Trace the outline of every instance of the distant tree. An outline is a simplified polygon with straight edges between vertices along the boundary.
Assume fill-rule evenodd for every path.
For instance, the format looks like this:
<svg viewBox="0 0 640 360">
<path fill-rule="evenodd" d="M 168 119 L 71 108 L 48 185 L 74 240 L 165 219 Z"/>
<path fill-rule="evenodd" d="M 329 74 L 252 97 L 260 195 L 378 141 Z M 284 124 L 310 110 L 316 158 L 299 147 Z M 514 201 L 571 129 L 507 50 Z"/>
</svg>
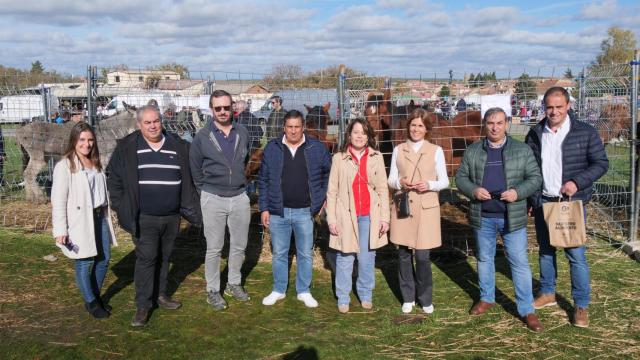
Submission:
<svg viewBox="0 0 640 360">
<path fill-rule="evenodd" d="M 453 70 L 451 69 L 448 71 L 449 75 L 449 84 L 451 84 L 453 79 Z"/>
<path fill-rule="evenodd" d="M 43 74 L 44 72 L 44 68 L 42 64 L 39 60 L 35 60 L 37 61 L 31 63 L 31 68 L 30 73 L 33 74 Z"/>
<path fill-rule="evenodd" d="M 303 76 L 303 72 L 300 65 L 294 64 L 280 64 L 272 66 L 272 73 L 268 76 L 275 82 L 292 81 L 301 79 Z"/>
<path fill-rule="evenodd" d="M 340 72 L 340 65 L 335 65 L 312 71 L 305 75 L 301 80 L 301 85 L 306 87 L 323 88 L 335 88 L 337 85 L 338 79 Z M 377 88 L 378 78 L 372 77 L 367 77 L 366 73 L 349 67 L 345 67 L 345 72 L 346 78 L 358 78 L 358 87 L 369 89 Z"/>
<path fill-rule="evenodd" d="M 633 59 L 633 52 L 637 45 L 637 43 L 633 31 L 620 28 L 615 26 L 609 28 L 607 32 L 608 37 L 601 42 L 601 48 L 602 52 L 595 59 L 594 65 L 603 65 L 627 63 Z"/>
<path fill-rule="evenodd" d="M 564 78 L 569 79 L 573 79 L 574 77 L 572 73 L 572 70 L 569 68 L 568 67 L 564 73 Z"/>
<path fill-rule="evenodd" d="M 187 66 L 173 62 L 169 63 L 158 65 L 151 70 L 172 71 L 178 74 L 183 78 L 189 78 L 189 71 Z"/>
<path fill-rule="evenodd" d="M 450 89 L 449 87 L 445 85 L 444 87 L 443 85 L 438 94 L 439 97 L 446 97 L 450 96 Z"/>
<path fill-rule="evenodd" d="M 473 73 L 471 73 L 468 78 L 468 83 L 470 87 L 475 87 L 475 81 L 476 81 L 475 77 Z"/>
<path fill-rule="evenodd" d="M 535 82 L 531 79 L 529 75 L 524 72 L 518 79 L 515 86 L 515 95 L 518 100 L 532 100 L 537 98 L 536 87 Z"/>
</svg>

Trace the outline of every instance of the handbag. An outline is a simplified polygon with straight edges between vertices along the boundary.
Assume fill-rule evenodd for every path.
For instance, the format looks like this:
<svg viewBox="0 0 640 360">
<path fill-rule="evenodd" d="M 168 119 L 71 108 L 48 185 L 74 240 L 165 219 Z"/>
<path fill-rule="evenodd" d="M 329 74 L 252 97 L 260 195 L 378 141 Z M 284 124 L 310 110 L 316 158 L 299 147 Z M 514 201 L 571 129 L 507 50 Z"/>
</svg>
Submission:
<svg viewBox="0 0 640 360">
<path fill-rule="evenodd" d="M 393 197 L 393 201 L 396 207 L 396 214 L 398 219 L 403 219 L 407 218 L 411 216 L 410 204 L 408 195 L 410 194 L 406 191 L 399 190 Z M 417 163 L 412 175 L 411 182 L 413 182 L 418 165 L 422 155 L 421 153 Z"/>
<path fill-rule="evenodd" d="M 587 240 L 585 225 L 583 204 L 581 200 L 576 200 L 572 201 L 569 197 L 569 201 L 548 202 L 543 205 L 543 210 L 544 218 L 548 228 L 549 234 L 550 245 L 555 247 L 566 248 L 570 248 L 584 246 Z"/>
</svg>

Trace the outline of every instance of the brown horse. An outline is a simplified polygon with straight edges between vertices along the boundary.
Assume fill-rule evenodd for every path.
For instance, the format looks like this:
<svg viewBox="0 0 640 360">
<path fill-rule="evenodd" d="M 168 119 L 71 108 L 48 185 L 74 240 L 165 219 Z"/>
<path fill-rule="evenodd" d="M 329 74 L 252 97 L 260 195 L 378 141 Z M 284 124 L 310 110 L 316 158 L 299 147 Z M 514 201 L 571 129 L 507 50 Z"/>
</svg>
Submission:
<svg viewBox="0 0 640 360">
<path fill-rule="evenodd" d="M 393 110 L 392 112 L 391 94 L 390 89 L 385 89 L 382 95 L 371 93 L 368 94 L 365 106 L 364 115 L 365 118 L 376 132 L 378 137 L 377 140 L 382 140 L 381 131 L 383 131 L 391 128 L 392 124 Z"/>
<path fill-rule="evenodd" d="M 480 111 L 465 111 L 459 113 L 450 121 L 434 114 L 432 116 L 434 119 L 431 135 L 431 142 L 442 147 L 445 157 L 445 161 L 447 165 L 447 171 L 449 176 L 453 176 L 459 167 L 465 150 L 469 145 L 478 140 L 483 136 L 482 120 Z"/>
<path fill-rule="evenodd" d="M 479 111 L 465 111 L 457 114 L 453 119 L 448 120 L 430 111 L 430 118 L 433 125 L 431 137 L 433 143 L 442 147 L 444 152 L 449 176 L 453 176 L 460 164 L 462 156 L 468 145 L 481 138 L 482 134 L 482 121 Z M 365 117 L 376 131 L 381 152 L 385 155 L 385 164 L 390 165 L 390 154 L 393 148 L 407 139 L 406 128 L 409 114 L 418 106 L 412 101 L 402 106 L 396 106 L 392 103 L 390 89 L 385 89 L 382 96 L 371 93 L 368 96 L 365 111 Z"/>
<path fill-rule="evenodd" d="M 431 142 L 442 147 L 445 157 L 448 175 L 453 176 L 458 168 L 465 150 L 472 143 L 480 139 L 482 135 L 482 121 L 480 111 L 465 111 L 458 113 L 453 119 L 448 120 L 441 116 L 429 111 L 429 117 L 430 121 L 433 125 L 431 132 Z M 392 142 L 395 147 L 407 139 L 406 126 L 407 128 L 408 116 L 416 107 L 411 102 L 407 107 L 404 113 L 398 111 L 398 115 L 394 115 L 394 122 L 392 132 Z"/>
</svg>

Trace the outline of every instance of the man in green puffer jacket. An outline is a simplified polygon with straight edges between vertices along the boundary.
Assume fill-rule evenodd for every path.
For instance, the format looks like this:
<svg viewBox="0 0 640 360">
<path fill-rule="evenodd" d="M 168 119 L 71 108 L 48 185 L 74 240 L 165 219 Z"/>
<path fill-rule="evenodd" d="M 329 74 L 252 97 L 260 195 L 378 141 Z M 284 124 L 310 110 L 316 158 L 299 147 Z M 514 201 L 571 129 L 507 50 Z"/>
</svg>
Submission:
<svg viewBox="0 0 640 360">
<path fill-rule="evenodd" d="M 540 331 L 544 328 L 534 313 L 531 270 L 529 266 L 527 254 L 527 198 L 539 190 L 542 182 L 540 171 L 531 148 L 523 143 L 506 136 L 508 126 L 506 113 L 500 108 L 490 108 L 485 114 L 483 120 L 485 128 L 486 138 L 476 142 L 467 148 L 456 176 L 456 183 L 459 190 L 470 199 L 469 222 L 474 229 L 476 238 L 480 300 L 468 311 L 472 315 L 481 315 L 495 305 L 495 264 L 496 240 L 498 233 L 502 236 L 506 253 L 511 269 L 516 298 L 517 311 L 531 331 Z"/>
</svg>

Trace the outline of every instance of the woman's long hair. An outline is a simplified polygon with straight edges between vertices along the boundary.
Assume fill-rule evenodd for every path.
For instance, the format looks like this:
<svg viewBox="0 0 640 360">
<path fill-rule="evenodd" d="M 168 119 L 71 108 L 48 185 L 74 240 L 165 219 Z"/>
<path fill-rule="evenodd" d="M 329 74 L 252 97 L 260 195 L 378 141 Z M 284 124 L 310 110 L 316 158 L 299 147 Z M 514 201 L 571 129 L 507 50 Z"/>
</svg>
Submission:
<svg viewBox="0 0 640 360">
<path fill-rule="evenodd" d="M 80 138 L 80 134 L 87 131 L 91 133 L 94 139 L 94 144 L 90 152 L 88 157 L 98 171 L 102 171 L 102 169 L 96 135 L 92 126 L 84 122 L 78 122 L 71 130 L 67 148 L 63 156 L 69 160 L 71 173 L 75 173 L 77 170 L 75 165 L 74 156 L 76 156 L 75 147 Z"/>
<path fill-rule="evenodd" d="M 347 152 L 348 148 L 351 143 L 351 133 L 355 124 L 360 123 L 364 131 L 367 136 L 367 146 L 377 150 L 377 145 L 375 135 L 375 131 L 366 119 L 362 118 L 354 118 L 348 125 L 345 132 L 345 139 L 340 149 L 341 152 Z"/>
</svg>

